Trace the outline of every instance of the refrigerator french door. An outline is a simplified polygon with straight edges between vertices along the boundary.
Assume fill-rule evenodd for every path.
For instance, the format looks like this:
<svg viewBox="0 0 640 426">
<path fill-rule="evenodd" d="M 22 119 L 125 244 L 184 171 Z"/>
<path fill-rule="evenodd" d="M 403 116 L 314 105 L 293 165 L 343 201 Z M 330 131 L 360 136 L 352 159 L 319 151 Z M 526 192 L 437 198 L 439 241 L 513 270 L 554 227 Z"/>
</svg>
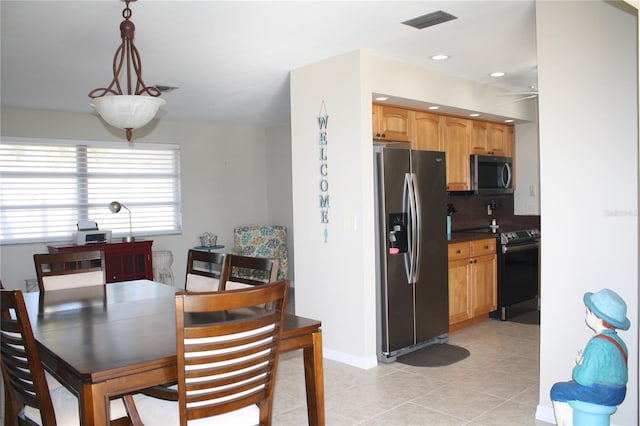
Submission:
<svg viewBox="0 0 640 426">
<path fill-rule="evenodd" d="M 447 263 L 445 154 L 441 152 L 411 150 L 403 147 L 376 145 L 374 151 L 376 214 L 377 265 L 376 270 L 378 319 L 377 317 L 378 357 L 383 362 L 392 362 L 400 355 L 434 343 L 446 343 L 448 328 L 448 280 Z"/>
</svg>

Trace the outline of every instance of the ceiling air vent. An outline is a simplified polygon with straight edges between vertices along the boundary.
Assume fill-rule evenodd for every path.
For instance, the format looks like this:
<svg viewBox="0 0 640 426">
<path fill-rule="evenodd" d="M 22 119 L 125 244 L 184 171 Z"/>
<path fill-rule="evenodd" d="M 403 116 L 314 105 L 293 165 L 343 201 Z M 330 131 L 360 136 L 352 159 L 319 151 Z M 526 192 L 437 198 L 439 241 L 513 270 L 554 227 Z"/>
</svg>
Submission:
<svg viewBox="0 0 640 426">
<path fill-rule="evenodd" d="M 457 17 L 447 13 L 441 10 L 427 14 L 402 22 L 404 24 L 413 27 L 417 29 L 423 29 L 428 27 L 446 22 L 452 20 L 457 19 Z"/>
<path fill-rule="evenodd" d="M 164 93 L 170 92 L 178 89 L 178 87 L 164 85 L 160 85 L 158 84 L 154 86 L 152 87 L 154 87 L 161 92 Z"/>
</svg>

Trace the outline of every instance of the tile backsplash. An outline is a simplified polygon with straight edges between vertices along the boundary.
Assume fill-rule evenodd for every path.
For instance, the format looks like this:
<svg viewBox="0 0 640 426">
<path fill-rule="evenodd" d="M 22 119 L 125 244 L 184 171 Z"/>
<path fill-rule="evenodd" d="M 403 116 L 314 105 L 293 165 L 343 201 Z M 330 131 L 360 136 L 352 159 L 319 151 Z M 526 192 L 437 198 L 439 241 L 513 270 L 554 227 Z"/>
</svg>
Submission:
<svg viewBox="0 0 640 426">
<path fill-rule="evenodd" d="M 492 219 L 496 219 L 498 225 L 502 227 L 511 229 L 518 228 L 540 228 L 540 216 L 530 216 L 514 215 L 514 199 L 512 194 L 506 195 L 484 196 L 479 196 L 467 194 L 450 193 L 447 198 L 447 203 L 452 205 L 457 210 L 452 216 L 452 230 L 454 231 L 482 227 L 488 227 Z M 496 206 L 491 209 L 491 214 L 488 214 L 488 206 Z"/>
</svg>

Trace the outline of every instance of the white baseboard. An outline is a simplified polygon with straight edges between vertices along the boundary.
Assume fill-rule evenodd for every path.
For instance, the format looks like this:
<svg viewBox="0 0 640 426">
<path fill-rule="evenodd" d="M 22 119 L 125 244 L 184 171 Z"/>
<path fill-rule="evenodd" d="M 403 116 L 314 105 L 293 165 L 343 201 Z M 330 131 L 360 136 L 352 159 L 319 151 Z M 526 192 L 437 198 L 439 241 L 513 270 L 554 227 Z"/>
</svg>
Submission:
<svg viewBox="0 0 640 426">
<path fill-rule="evenodd" d="M 556 424 L 554 410 L 553 412 L 553 407 L 546 406 L 538 404 L 536 412 L 536 420 L 543 421 L 552 424 Z"/>
<path fill-rule="evenodd" d="M 359 368 L 364 369 L 369 369 L 377 366 L 377 356 L 369 357 L 357 357 L 352 355 L 346 354 L 342 352 L 329 349 L 330 348 L 323 347 L 323 357 L 331 360 L 339 362 Z"/>
</svg>

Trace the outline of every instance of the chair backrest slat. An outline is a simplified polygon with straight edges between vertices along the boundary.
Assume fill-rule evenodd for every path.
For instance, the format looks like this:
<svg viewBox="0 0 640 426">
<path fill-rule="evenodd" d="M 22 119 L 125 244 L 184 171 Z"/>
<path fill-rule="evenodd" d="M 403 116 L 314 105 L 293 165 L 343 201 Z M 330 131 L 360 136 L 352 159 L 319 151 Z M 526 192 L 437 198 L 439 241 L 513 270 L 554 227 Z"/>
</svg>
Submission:
<svg viewBox="0 0 640 426">
<path fill-rule="evenodd" d="M 188 252 L 185 282 L 185 291 L 218 291 L 223 274 L 227 273 L 228 269 L 228 256 L 223 253 L 202 251 L 190 249 Z"/>
<path fill-rule="evenodd" d="M 275 282 L 277 278 L 279 267 L 279 261 L 275 259 L 262 258 L 230 254 L 229 273 L 220 284 L 220 289 L 223 290 L 241 288 Z"/>
<path fill-rule="evenodd" d="M 238 290 L 200 293 L 184 292 L 176 294 L 176 324 L 179 408 L 181 425 L 186 425 L 187 420 L 222 414 L 257 403 L 260 410 L 260 422 L 267 425 L 271 424 L 271 414 L 279 351 L 279 346 L 285 314 L 285 304 L 289 281 L 280 282 Z"/>
<path fill-rule="evenodd" d="M 1 290 L 0 340 L 2 373 L 11 403 L 5 405 L 11 412 L 5 412 L 5 418 L 16 418 L 23 415 L 22 407 L 26 405 L 39 409 L 44 426 L 56 425 L 55 415 L 47 383 L 24 301 L 23 295 L 20 290 Z"/>
<path fill-rule="evenodd" d="M 106 268 L 104 252 L 101 250 L 90 250 L 86 251 L 49 253 L 43 254 L 34 254 L 34 263 L 36 270 L 38 284 L 41 292 L 60 289 L 75 288 L 85 286 L 100 285 L 106 283 Z"/>
</svg>

